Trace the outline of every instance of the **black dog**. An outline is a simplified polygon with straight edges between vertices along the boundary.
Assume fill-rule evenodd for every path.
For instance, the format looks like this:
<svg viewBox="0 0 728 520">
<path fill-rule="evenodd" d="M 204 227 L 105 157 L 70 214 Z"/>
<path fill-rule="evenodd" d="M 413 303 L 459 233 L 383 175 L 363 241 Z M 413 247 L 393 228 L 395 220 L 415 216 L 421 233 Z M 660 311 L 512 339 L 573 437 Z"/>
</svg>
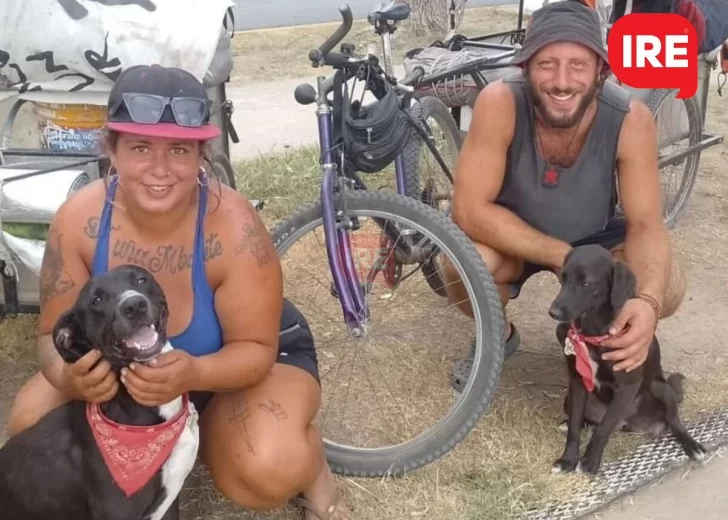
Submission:
<svg viewBox="0 0 728 520">
<path fill-rule="evenodd" d="M 667 429 L 673 433 L 687 455 L 694 460 L 702 459 L 706 450 L 687 433 L 678 415 L 678 405 L 682 396 L 682 374 L 674 374 L 666 380 L 662 369 L 659 343 L 656 337 L 652 340 L 646 361 L 639 369 L 629 372 L 612 370 L 614 362 L 602 360 L 601 355 L 612 350 L 599 344 L 605 337 L 618 312 L 627 300 L 635 296 L 636 286 L 635 276 L 624 262 L 614 261 L 610 253 L 600 246 L 589 245 L 574 248 L 567 257 L 561 275 L 561 289 L 548 311 L 550 316 L 559 322 L 556 333 L 559 342 L 564 349 L 569 375 L 569 386 L 565 406 L 568 417 L 567 441 L 563 454 L 552 466 L 552 472 L 574 471 L 596 474 L 599 469 L 604 449 L 612 432 L 617 428 L 660 435 Z M 592 423 L 595 427 L 583 457 L 580 458 L 580 432 L 584 423 Z"/>
<path fill-rule="evenodd" d="M 0 517 L 4 520 L 175 520 L 179 517 L 177 499 L 183 483 L 193 467 L 198 449 L 197 413 L 186 395 L 160 407 L 145 407 L 135 402 L 121 384 L 120 390 L 112 400 L 100 406 L 71 402 L 52 411 L 31 427 L 12 438 L 0 449 Z M 98 348 L 117 373 L 133 361 L 147 362 L 172 346 L 167 343 L 166 328 L 168 311 L 164 294 L 150 273 L 136 266 L 122 266 L 93 278 L 82 288 L 73 308 L 60 317 L 53 330 L 56 349 L 67 363 L 74 362 L 93 348 Z M 127 432 L 116 429 L 111 421 L 124 426 Z M 122 472 L 112 472 L 109 468 L 121 466 Z M 141 475 L 134 471 L 143 465 Z"/>
</svg>

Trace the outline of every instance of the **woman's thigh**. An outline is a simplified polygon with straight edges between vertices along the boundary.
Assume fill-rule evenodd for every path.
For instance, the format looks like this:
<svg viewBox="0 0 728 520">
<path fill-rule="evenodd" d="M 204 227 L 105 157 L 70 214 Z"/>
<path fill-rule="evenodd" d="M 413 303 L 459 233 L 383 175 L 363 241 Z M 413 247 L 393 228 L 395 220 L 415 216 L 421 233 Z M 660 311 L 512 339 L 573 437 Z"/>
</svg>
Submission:
<svg viewBox="0 0 728 520">
<path fill-rule="evenodd" d="M 45 415 L 52 410 L 68 402 L 70 399 L 50 384 L 41 371 L 35 374 L 23 385 L 16 396 L 11 410 L 7 428 L 8 435 L 12 436 L 32 426 Z"/>
<path fill-rule="evenodd" d="M 267 378 L 260 385 L 241 391 L 214 395 L 206 405 L 201 417 L 201 456 L 218 488 L 223 494 L 247 507 L 254 508 L 259 504 L 280 502 L 299 492 L 316 478 L 323 462 L 323 445 L 318 431 L 311 426 L 320 404 L 320 387 L 316 379 L 307 371 L 289 364 L 276 363 Z"/>
</svg>

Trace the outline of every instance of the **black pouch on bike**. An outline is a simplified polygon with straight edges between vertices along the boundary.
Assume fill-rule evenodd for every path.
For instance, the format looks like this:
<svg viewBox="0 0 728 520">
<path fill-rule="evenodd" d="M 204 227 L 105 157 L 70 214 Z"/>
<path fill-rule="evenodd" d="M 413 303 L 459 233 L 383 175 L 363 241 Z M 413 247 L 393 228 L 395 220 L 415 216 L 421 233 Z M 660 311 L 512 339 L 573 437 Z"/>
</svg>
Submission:
<svg viewBox="0 0 728 520">
<path fill-rule="evenodd" d="M 409 116 L 399 106 L 399 102 L 395 90 L 384 81 L 385 94 L 379 99 L 365 106 L 360 106 L 356 103 L 343 103 L 341 131 L 343 139 L 343 147 L 348 159 L 355 165 L 358 170 L 367 173 L 374 173 L 382 170 L 394 160 L 404 149 L 410 136 L 411 129 Z M 335 92 L 342 91 L 337 88 Z"/>
</svg>

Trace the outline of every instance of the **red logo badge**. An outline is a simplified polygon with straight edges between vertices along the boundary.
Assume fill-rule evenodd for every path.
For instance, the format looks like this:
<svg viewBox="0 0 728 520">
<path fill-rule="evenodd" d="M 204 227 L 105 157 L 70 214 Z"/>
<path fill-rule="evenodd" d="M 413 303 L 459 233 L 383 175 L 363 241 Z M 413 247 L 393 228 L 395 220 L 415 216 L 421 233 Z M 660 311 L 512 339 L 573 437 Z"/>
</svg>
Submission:
<svg viewBox="0 0 728 520">
<path fill-rule="evenodd" d="M 637 13 L 626 15 L 616 21 L 610 30 L 608 40 L 608 54 L 611 67 L 618 80 L 631 87 L 650 89 L 656 88 L 679 89 L 677 98 L 688 98 L 694 96 L 698 87 L 698 39 L 695 27 L 685 17 L 675 14 L 642 14 Z"/>
</svg>

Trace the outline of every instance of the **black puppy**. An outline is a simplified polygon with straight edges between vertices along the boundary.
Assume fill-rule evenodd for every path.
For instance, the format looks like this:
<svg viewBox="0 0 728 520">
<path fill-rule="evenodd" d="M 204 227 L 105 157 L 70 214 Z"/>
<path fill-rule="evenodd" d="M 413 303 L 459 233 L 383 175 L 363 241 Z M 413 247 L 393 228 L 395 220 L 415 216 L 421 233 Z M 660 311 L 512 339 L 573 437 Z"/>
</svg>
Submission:
<svg viewBox="0 0 728 520">
<path fill-rule="evenodd" d="M 595 244 L 574 248 L 566 258 L 561 274 L 561 289 L 549 309 L 550 316 L 560 322 L 556 329 L 557 338 L 564 350 L 569 376 L 569 386 L 565 406 L 568 417 L 567 441 L 563 454 L 552 466 L 552 472 L 567 472 L 575 470 L 591 474 L 598 473 L 604 449 L 612 432 L 619 427 L 631 431 L 649 432 L 659 435 L 667 428 L 673 433 L 687 455 L 692 459 L 702 459 L 706 450 L 688 434 L 679 418 L 678 407 L 682 392 L 681 385 L 682 375 L 675 374 L 666 380 L 661 366 L 660 349 L 657 337 L 653 338 L 646 361 L 639 369 L 629 372 L 611 370 L 615 362 L 602 360 L 601 355 L 612 350 L 600 345 L 622 306 L 636 294 L 636 279 L 626 263 L 614 260 L 609 251 Z M 596 426 L 583 456 L 580 458 L 580 431 L 586 419 Z"/>
<path fill-rule="evenodd" d="M 75 401 L 53 410 L 31 427 L 12 438 L 0 450 L 0 519 L 10 520 L 176 520 L 178 516 L 177 498 L 185 479 L 193 467 L 198 449 L 198 428 L 195 408 L 186 395 L 160 407 L 144 407 L 133 400 L 121 384 L 118 393 L 110 402 L 97 406 Z M 89 280 L 82 289 L 73 308 L 60 317 L 53 330 L 54 344 L 65 362 L 72 363 L 94 348 L 98 348 L 117 373 L 133 361 L 144 363 L 172 347 L 167 343 L 166 328 L 168 311 L 164 294 L 150 273 L 136 266 L 122 266 Z"/>
</svg>

